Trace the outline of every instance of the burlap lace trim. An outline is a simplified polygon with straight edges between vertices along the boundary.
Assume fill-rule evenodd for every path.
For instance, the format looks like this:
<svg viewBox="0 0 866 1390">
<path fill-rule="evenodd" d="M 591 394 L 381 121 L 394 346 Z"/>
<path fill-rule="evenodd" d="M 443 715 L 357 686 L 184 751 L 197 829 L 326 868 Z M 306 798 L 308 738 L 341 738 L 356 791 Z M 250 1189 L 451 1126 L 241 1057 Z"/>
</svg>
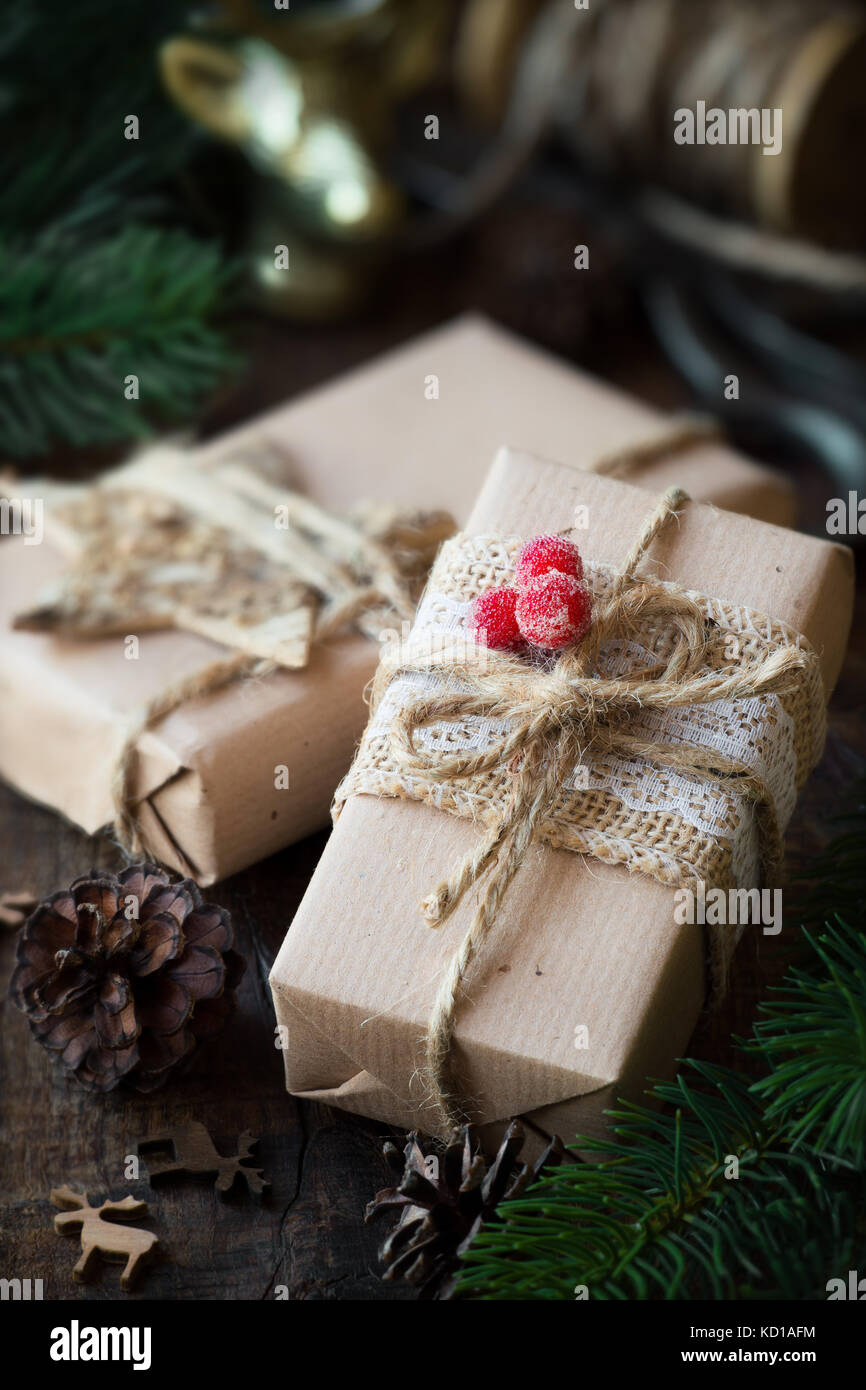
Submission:
<svg viewBox="0 0 866 1390">
<path fill-rule="evenodd" d="M 823 691 L 816 654 L 788 625 L 636 573 L 652 544 L 688 500 L 681 488 L 671 488 L 649 510 L 621 567 L 590 566 L 587 577 L 593 592 L 593 623 L 583 642 L 553 660 L 536 663 L 477 644 L 467 630 L 467 604 L 482 589 L 512 580 L 518 540 L 458 537 L 443 548 L 413 632 L 404 647 L 384 653 L 374 685 L 374 712 L 355 765 L 338 793 L 335 812 L 350 793 L 413 797 L 481 822 L 483 832 L 421 904 L 429 926 L 442 927 L 470 889 L 483 884 L 469 924 L 441 976 L 427 1027 L 425 1075 L 442 1134 L 466 1113 L 450 1055 L 457 1011 L 467 975 L 484 953 L 510 886 L 534 839 L 589 854 L 673 885 L 753 883 L 760 869 L 771 882 L 780 866 L 785 828 L 799 787 L 820 754 L 824 735 Z M 728 928 L 710 930 L 710 958 L 716 982 L 723 985 L 735 938 Z"/>
<path fill-rule="evenodd" d="M 647 874 L 667 885 L 690 886 L 700 882 L 722 888 L 753 886 L 760 881 L 760 847 L 754 802 L 730 787 L 637 760 L 601 754 L 576 769 L 541 823 L 540 836 L 545 842 Z M 809 655 L 803 681 L 790 693 L 681 709 L 645 711 L 632 717 L 630 727 L 635 734 L 719 750 L 740 760 L 768 786 L 780 835 L 784 833 L 800 789 L 819 758 L 825 737 L 825 712 L 819 663 L 806 640 L 783 622 L 690 591 L 705 616 L 709 636 L 707 670 L 722 671 L 761 660 L 791 645 Z M 348 796 L 363 794 L 420 800 L 443 811 L 490 825 L 503 813 L 510 792 L 511 773 L 501 766 L 474 777 L 444 782 L 405 769 L 394 756 L 390 731 L 396 711 L 409 699 L 460 689 L 460 684 L 436 675 L 395 676 L 373 714 L 352 768 L 335 795 L 335 817 Z M 412 649 L 466 633 L 469 601 L 483 590 L 512 582 L 518 539 L 458 536 L 443 546 L 408 640 Z M 599 655 L 603 675 L 623 675 L 668 655 L 674 642 L 670 625 L 653 621 L 642 630 L 640 642 L 610 641 Z M 446 753 L 485 749 L 506 730 L 505 722 L 472 717 L 434 724 L 419 732 L 418 745 Z M 610 592 L 615 570 L 602 564 L 588 564 L 585 576 L 597 606 Z M 660 581 L 660 589 L 677 589 Z"/>
</svg>

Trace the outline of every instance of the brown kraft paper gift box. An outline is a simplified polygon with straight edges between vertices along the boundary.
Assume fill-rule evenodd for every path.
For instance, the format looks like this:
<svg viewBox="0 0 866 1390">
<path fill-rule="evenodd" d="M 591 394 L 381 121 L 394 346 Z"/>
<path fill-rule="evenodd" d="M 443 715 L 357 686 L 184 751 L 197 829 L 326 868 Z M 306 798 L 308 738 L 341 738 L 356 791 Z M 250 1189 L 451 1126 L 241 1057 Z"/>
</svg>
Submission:
<svg viewBox="0 0 866 1390">
<path fill-rule="evenodd" d="M 342 514 L 360 499 L 449 511 L 460 525 L 468 515 L 488 461 L 504 440 L 552 451 L 578 466 L 647 436 L 665 417 L 526 345 L 482 319 L 471 317 L 436 331 L 196 451 L 203 465 L 255 448 L 274 446 L 287 458 L 289 484 L 325 507 Z M 349 762 L 366 717 L 362 694 L 379 658 L 376 643 L 350 632 L 317 647 L 307 668 L 240 684 L 185 705 L 141 737 L 137 794 L 141 826 L 160 859 L 208 884 L 274 852 L 325 824 L 332 793 Z M 28 796 L 50 805 L 92 834 L 111 820 L 110 779 L 123 724 L 137 708 L 171 682 L 204 666 L 223 650 L 199 635 L 166 631 L 146 633 L 140 661 L 125 662 L 118 639 L 82 642 L 11 630 L 11 619 L 60 573 L 63 560 L 49 545 L 28 546 L 11 536 L 0 545 L 0 776 Z M 791 520 L 792 490 L 782 477 L 746 461 L 722 444 L 703 442 L 671 461 L 652 462 L 641 476 L 653 489 L 680 479 L 695 495 L 783 522 Z M 289 767 L 289 790 L 275 787 L 275 764 Z M 424 383 L 436 376 L 439 399 L 427 399 Z"/>
<path fill-rule="evenodd" d="M 706 972 L 702 927 L 675 924 L 673 888 L 617 865 L 535 843 L 510 887 L 480 966 L 471 975 L 458 1011 L 453 1057 L 463 1096 L 474 1098 L 474 1117 L 494 1134 L 507 1118 L 521 1113 L 545 1133 L 599 1133 L 603 1111 L 621 1096 L 639 1095 L 648 1076 L 664 1076 L 685 1047 L 704 1000 Z M 428 1117 L 420 1075 L 427 1018 L 441 973 L 467 928 L 476 894 L 436 931 L 423 920 L 419 902 L 455 866 L 481 833 L 473 823 L 413 800 L 350 794 L 270 975 L 278 1022 L 284 1029 L 287 1090 L 406 1128 L 425 1128 Z M 647 572 L 788 623 L 816 648 L 826 697 L 838 676 L 849 626 L 853 585 L 851 555 L 843 547 L 692 503 L 654 544 Z M 505 449 L 498 457 L 466 527 L 468 535 L 525 536 L 568 528 L 578 503 L 586 503 L 591 523 L 577 538 L 585 560 L 621 564 L 648 509 L 647 493 L 623 483 L 576 473 Z M 576 1049 L 575 1029 L 587 1027 L 590 1047 Z"/>
</svg>

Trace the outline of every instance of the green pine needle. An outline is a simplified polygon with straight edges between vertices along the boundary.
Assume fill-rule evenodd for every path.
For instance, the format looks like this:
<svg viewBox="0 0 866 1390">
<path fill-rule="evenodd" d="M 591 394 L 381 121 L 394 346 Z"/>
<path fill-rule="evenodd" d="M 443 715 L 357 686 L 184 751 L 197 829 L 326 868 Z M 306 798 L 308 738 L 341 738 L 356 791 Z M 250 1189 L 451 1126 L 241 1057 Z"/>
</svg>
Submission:
<svg viewBox="0 0 866 1390">
<path fill-rule="evenodd" d="M 760 1053 L 773 1067 L 769 1074 L 756 1082 L 752 1090 L 765 1104 L 765 1121 L 782 1126 L 792 1148 L 805 1146 L 822 1155 L 860 1170 L 866 1166 L 866 948 L 863 937 L 839 919 L 817 939 L 804 932 L 817 957 L 818 970 L 791 969 L 782 987 L 769 991 L 774 997 L 762 1006 L 750 1050 Z"/>
<path fill-rule="evenodd" d="M 539 1181 L 522 1199 L 504 1205 L 500 1220 L 481 1232 L 465 1256 L 458 1293 L 490 1300 L 573 1300 L 583 1286 L 591 1299 L 751 1299 L 821 1297 L 828 1277 L 866 1257 L 866 1232 L 855 1224 L 855 1194 L 833 1188 L 809 1156 L 791 1153 L 779 1131 L 764 1129 L 761 1112 L 746 1081 L 725 1069 L 686 1062 L 711 1089 L 695 1089 L 682 1073 L 675 1084 L 655 1087 L 651 1094 L 678 1107 L 672 1116 L 632 1104 L 610 1114 L 611 1138 L 580 1141 L 580 1150 L 598 1157 L 559 1169 Z"/>
<path fill-rule="evenodd" d="M 605 1139 L 579 1139 L 574 1147 L 588 1158 L 540 1178 L 520 1199 L 503 1205 L 496 1220 L 481 1230 L 463 1257 L 457 1295 L 486 1300 L 573 1300 L 584 1287 L 591 1299 L 825 1299 L 827 1280 L 866 1265 L 866 918 L 863 908 L 866 852 L 866 804 L 863 799 L 843 832 L 811 868 L 806 892 L 796 899 L 807 920 L 815 921 L 818 902 L 849 907 L 857 928 L 838 917 L 819 934 L 803 932 L 810 956 L 807 968 L 793 967 L 762 1008 L 747 1049 L 765 1064 L 763 1074 L 754 1082 L 731 1069 L 687 1060 L 673 1083 L 656 1084 L 649 1093 L 664 1109 L 626 1104 L 609 1114 L 611 1133 Z"/>
<path fill-rule="evenodd" d="M 81 446 L 108 444 L 148 436 L 154 428 L 187 418 L 235 362 L 220 333 L 208 323 L 220 307 L 230 277 L 216 248 L 195 240 L 182 231 L 134 225 L 92 245 L 79 246 L 62 238 L 41 239 L 32 249 L 15 249 L 0 242 L 0 425 L 7 454 L 22 458 L 46 451 L 58 440 Z M 131 374 L 139 378 L 139 399 L 126 399 L 125 382 Z"/>
<path fill-rule="evenodd" d="M 100 447 L 142 438 L 159 428 L 189 420 L 236 360 L 215 323 L 232 277 L 217 246 L 203 244 L 183 229 L 189 215 L 181 184 L 198 142 L 192 123 L 173 106 L 162 87 L 157 57 L 160 42 L 186 30 L 191 6 L 172 0 L 118 6 L 115 0 L 78 0 L 74 6 L 54 0 L 28 0 L 27 6 L 9 4 L 0 31 L 0 103 L 5 135 L 0 154 L 0 423 L 4 455 L 21 459 L 39 456 L 59 444 Z M 139 400 L 125 398 L 126 377 L 139 377 Z M 126 118 L 138 118 L 138 139 L 125 139 Z"/>
<path fill-rule="evenodd" d="M 175 109 L 163 89 L 157 65 L 157 48 L 166 37 L 185 31 L 191 6 L 175 0 L 148 0 L 147 4 L 118 5 L 115 0 L 28 0 L 25 5 L 5 3 L 0 28 L 0 108 L 5 136 L 0 148 L 0 222 L 4 235 L 22 239 L 42 233 L 49 225 L 88 226 L 91 234 L 117 227 L 132 216 L 140 216 L 145 200 L 167 207 L 172 195 L 165 185 L 188 162 L 197 139 L 191 123 Z M 131 114 L 139 117 L 139 140 L 124 139 L 124 119 Z"/>
</svg>

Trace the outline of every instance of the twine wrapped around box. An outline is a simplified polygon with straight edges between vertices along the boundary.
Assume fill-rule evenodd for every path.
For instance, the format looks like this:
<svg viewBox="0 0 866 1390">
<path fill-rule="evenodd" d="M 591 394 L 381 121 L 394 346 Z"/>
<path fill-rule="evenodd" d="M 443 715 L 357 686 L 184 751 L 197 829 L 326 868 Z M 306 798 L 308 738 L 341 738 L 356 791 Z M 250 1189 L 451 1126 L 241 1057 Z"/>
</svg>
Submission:
<svg viewBox="0 0 866 1390">
<path fill-rule="evenodd" d="M 375 641 L 386 623 L 411 619 L 415 598 L 441 540 L 455 529 L 446 512 L 403 513 L 388 505 L 368 506 L 349 518 L 338 517 L 267 474 L 278 465 L 267 445 L 204 467 L 190 451 L 164 445 L 150 448 L 89 484 L 60 485 L 44 480 L 30 485 L 46 503 L 46 529 L 71 562 L 61 579 L 14 619 L 15 628 L 85 640 L 175 627 L 195 633 L 230 649 L 199 669 L 168 682 L 125 721 L 112 780 L 115 835 L 128 854 L 158 857 L 143 835 L 134 794 L 140 736 L 188 701 L 210 695 L 241 679 L 262 677 L 279 669 L 300 670 L 308 664 L 311 646 L 352 625 Z"/>
<path fill-rule="evenodd" d="M 115 837 L 127 854 L 159 857 L 142 833 L 136 796 L 139 742 L 144 734 L 185 703 L 214 694 L 237 681 L 261 678 L 278 669 L 304 669 L 313 645 L 352 625 L 375 642 L 389 623 L 411 621 L 416 598 L 440 542 L 454 531 L 453 519 L 444 511 L 406 512 L 386 503 L 358 505 L 348 517 L 339 517 L 285 484 L 285 461 L 264 441 L 205 465 L 190 450 L 167 444 L 152 446 L 90 483 L 69 485 L 40 480 L 29 484 L 47 504 L 45 521 L 52 540 L 71 561 L 63 577 L 14 618 L 16 628 L 84 640 L 174 627 L 204 636 L 230 649 L 201 668 L 169 681 L 125 721 L 111 783 Z M 705 417 L 682 416 L 670 426 L 596 461 L 592 470 L 613 475 L 632 472 L 658 457 L 673 455 L 719 434 L 716 424 Z M 13 483 L 0 475 L 0 496 Z"/>
<path fill-rule="evenodd" d="M 674 520 L 687 498 L 673 488 L 653 507 L 621 569 L 591 563 L 584 574 L 593 594 L 594 625 L 583 643 L 554 662 L 534 663 L 477 645 L 466 627 L 469 604 L 476 593 L 511 581 L 519 539 L 457 536 L 442 547 L 407 645 L 384 652 L 374 691 L 373 712 L 354 766 L 336 793 L 335 815 L 350 794 L 412 798 L 480 823 L 485 834 L 422 905 L 430 926 L 442 926 L 469 889 L 487 876 L 471 925 L 443 973 L 426 1036 L 426 1078 L 443 1133 L 463 1114 L 449 1061 L 457 1006 L 468 972 L 485 947 L 504 897 L 533 840 L 621 865 L 673 886 L 751 886 L 778 873 L 784 831 L 800 788 L 820 756 L 825 736 L 824 696 L 818 659 L 808 642 L 786 623 L 635 573 L 657 534 Z M 728 930 L 715 929 L 708 942 L 715 986 L 721 991 L 735 942 Z"/>
</svg>

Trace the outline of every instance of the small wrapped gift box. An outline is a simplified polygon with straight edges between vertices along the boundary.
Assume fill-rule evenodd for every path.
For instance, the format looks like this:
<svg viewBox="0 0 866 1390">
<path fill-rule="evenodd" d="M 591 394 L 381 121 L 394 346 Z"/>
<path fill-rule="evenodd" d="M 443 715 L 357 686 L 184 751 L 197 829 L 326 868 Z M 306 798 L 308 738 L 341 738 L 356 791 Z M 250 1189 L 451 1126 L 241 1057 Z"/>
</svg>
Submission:
<svg viewBox="0 0 866 1390">
<path fill-rule="evenodd" d="M 518 796 L 518 778 L 546 776 L 547 762 L 517 740 L 515 719 L 534 720 L 556 743 L 588 689 L 595 700 L 597 745 L 558 784 L 516 873 L 495 902 L 488 934 L 474 944 L 454 994 L 448 1062 L 462 1113 L 489 1127 L 521 1113 L 545 1133 L 595 1132 L 612 1101 L 641 1091 L 647 1076 L 665 1075 L 689 1038 L 705 996 L 708 950 L 704 929 L 675 911 L 681 886 L 757 887 L 764 850 L 779 842 L 799 789 L 821 752 L 825 704 L 841 666 L 850 619 L 853 580 L 850 552 L 836 545 L 687 501 L 658 533 L 624 590 L 623 629 L 599 650 L 604 696 L 583 677 L 562 692 L 554 667 L 526 665 L 525 678 L 508 670 L 509 705 L 488 694 L 474 713 L 465 691 L 485 690 L 486 667 L 467 685 L 452 663 L 480 659 L 466 626 L 469 601 L 478 591 L 510 581 L 518 537 L 570 530 L 583 556 L 595 614 L 603 613 L 653 501 L 641 489 L 502 450 L 462 535 L 444 543 L 406 648 L 391 659 L 355 763 L 336 799 L 340 817 L 270 974 L 290 1091 L 407 1128 L 442 1132 L 441 1113 L 430 1092 L 431 1015 L 488 898 L 484 873 L 501 876 L 515 842 L 498 834 Z M 694 707 L 675 698 L 669 711 L 649 690 L 629 706 L 617 681 L 653 657 L 672 664 L 668 679 L 697 681 Z M 441 914 L 443 881 L 482 849 L 489 834 L 493 851 L 450 913 Z M 423 759 L 401 761 L 400 713 L 410 705 Z M 446 768 L 462 756 L 477 760 L 476 772 L 461 778 Z M 603 741 L 608 734 L 637 740 L 630 756 Z M 671 655 L 684 640 L 684 669 Z M 737 688 L 738 699 L 706 701 Z M 560 720 L 557 700 L 573 699 Z M 711 943 L 729 956 L 730 940 Z"/>
<path fill-rule="evenodd" d="M 331 510 L 343 511 L 353 497 L 372 498 L 404 509 L 445 507 L 461 526 L 469 515 L 496 449 L 505 445 L 580 468 L 592 468 L 667 429 L 665 414 L 526 342 L 481 316 L 467 315 L 414 340 L 211 443 L 202 453 L 206 459 L 262 441 L 275 445 L 288 459 L 293 484 L 304 494 Z M 785 526 L 795 522 L 796 490 L 779 471 L 752 462 L 719 440 L 706 439 L 672 454 L 649 456 L 635 469 L 621 463 L 618 471 L 654 492 L 679 483 L 694 499 Z"/>
<path fill-rule="evenodd" d="M 359 500 L 401 509 L 438 508 L 464 522 L 494 451 L 504 441 L 527 443 L 584 466 L 660 429 L 664 417 L 471 317 L 448 326 L 191 453 L 205 472 L 236 460 L 277 451 L 285 484 L 331 513 L 343 516 Z M 305 668 L 245 681 L 188 701 L 141 733 L 131 797 L 149 852 L 205 885 L 234 872 L 324 825 L 333 790 L 348 766 L 366 717 L 362 694 L 379 660 L 376 640 L 347 630 L 313 645 Z M 138 709 L 225 654 L 214 625 L 198 631 L 147 630 L 137 660 L 125 660 L 121 637 L 141 632 L 136 620 L 110 638 L 71 640 L 63 634 L 13 630 L 12 621 L 65 573 L 65 557 L 52 545 L 49 527 L 40 546 L 11 535 L 0 546 L 0 775 L 22 792 L 55 808 L 91 834 L 113 820 L 118 744 Z M 640 474 L 652 488 L 680 479 L 697 497 L 787 523 L 791 515 L 792 489 L 778 475 L 749 463 L 718 443 L 700 442 L 671 458 L 650 458 Z"/>
</svg>

